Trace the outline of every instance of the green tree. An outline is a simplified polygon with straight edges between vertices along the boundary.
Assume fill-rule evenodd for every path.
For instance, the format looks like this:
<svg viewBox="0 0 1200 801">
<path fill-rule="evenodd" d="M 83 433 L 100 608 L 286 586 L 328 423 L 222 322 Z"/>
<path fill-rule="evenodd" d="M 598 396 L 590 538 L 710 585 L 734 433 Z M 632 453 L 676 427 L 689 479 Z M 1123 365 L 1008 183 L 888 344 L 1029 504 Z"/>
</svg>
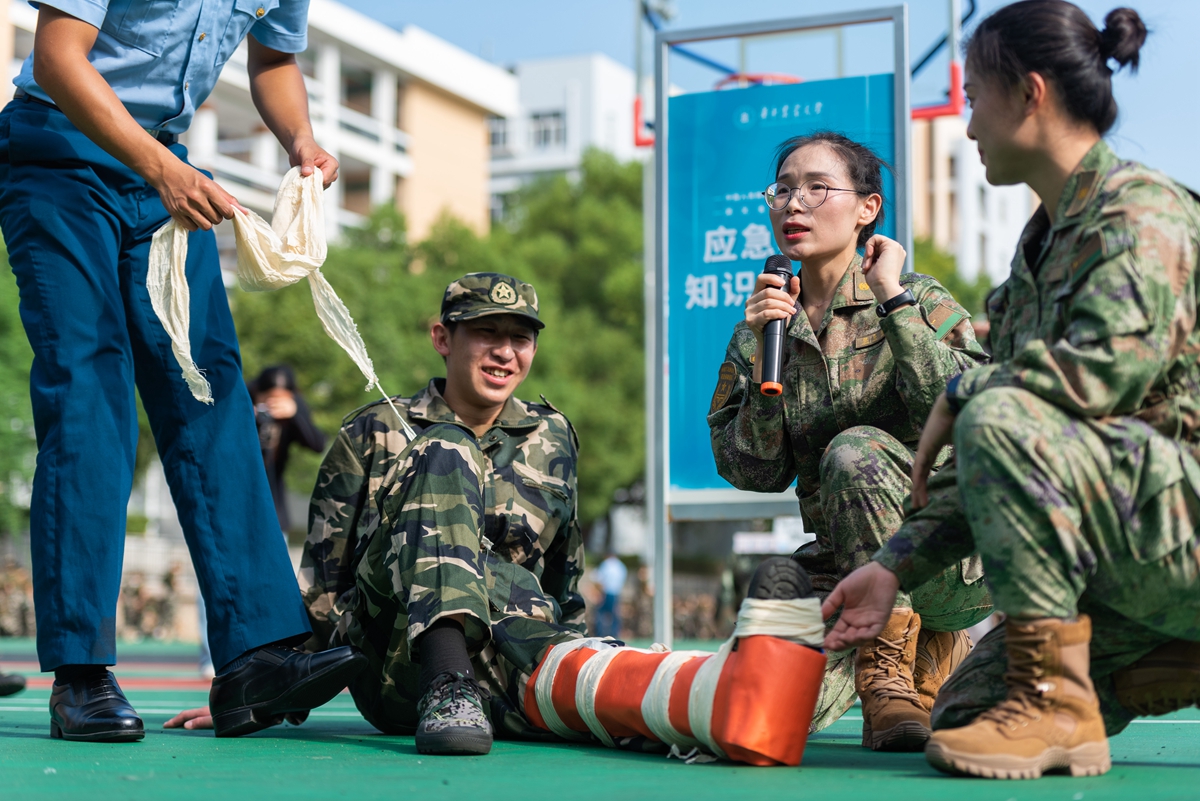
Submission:
<svg viewBox="0 0 1200 801">
<path fill-rule="evenodd" d="M 916 238 L 914 242 L 913 264 L 915 271 L 932 276 L 948 290 L 955 299 L 975 317 L 982 318 L 986 316 L 986 299 L 992 288 L 990 280 L 986 273 L 982 273 L 972 282 L 959 275 L 955 257 L 937 248 L 929 238 Z"/>
<path fill-rule="evenodd" d="M 0 535 L 18 532 L 26 526 L 27 517 L 24 496 L 32 479 L 36 450 L 29 390 L 29 378 L 33 355 L 19 318 L 19 301 L 16 283 L 8 267 L 7 253 L 0 248 L 0 260 L 4 277 L 0 279 Z"/>
<path fill-rule="evenodd" d="M 535 365 L 523 393 L 527 398 L 543 393 L 574 422 L 580 436 L 580 515 L 586 523 L 607 512 L 615 490 L 631 484 L 645 473 L 642 224 L 642 166 L 636 162 L 620 164 L 610 155 L 593 150 L 585 155 L 579 180 L 556 177 L 526 187 L 517 198 L 515 224 L 497 230 L 490 238 L 515 272 L 519 268 L 537 286 L 547 324 Z"/>
</svg>

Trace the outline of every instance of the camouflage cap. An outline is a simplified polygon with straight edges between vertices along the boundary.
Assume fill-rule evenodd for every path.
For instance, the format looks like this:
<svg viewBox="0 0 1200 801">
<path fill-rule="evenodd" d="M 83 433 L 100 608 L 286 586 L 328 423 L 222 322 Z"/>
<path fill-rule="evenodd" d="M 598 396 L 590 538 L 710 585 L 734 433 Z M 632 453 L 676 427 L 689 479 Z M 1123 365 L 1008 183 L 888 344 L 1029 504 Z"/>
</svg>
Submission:
<svg viewBox="0 0 1200 801">
<path fill-rule="evenodd" d="M 538 303 L 536 293 L 533 286 L 507 275 L 487 272 L 469 273 L 453 282 L 446 288 L 441 307 L 441 319 L 443 323 L 472 319 L 495 314 L 511 314 L 523 317 L 538 331 L 545 327 L 538 315 Z"/>
</svg>

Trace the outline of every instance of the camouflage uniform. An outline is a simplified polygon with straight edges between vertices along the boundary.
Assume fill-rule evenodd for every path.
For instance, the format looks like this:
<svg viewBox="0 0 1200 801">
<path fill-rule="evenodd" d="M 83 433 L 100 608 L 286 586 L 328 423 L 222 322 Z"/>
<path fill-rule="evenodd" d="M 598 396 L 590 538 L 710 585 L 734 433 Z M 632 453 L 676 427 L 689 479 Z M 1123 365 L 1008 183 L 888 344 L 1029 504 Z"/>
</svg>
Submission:
<svg viewBox="0 0 1200 801">
<path fill-rule="evenodd" d="M 876 301 L 861 271 L 861 258 L 856 258 L 842 279 L 817 333 L 804 313 L 795 314 L 789 326 L 782 374 L 783 396 L 763 396 L 751 376 L 756 340 L 744 321 L 735 328 L 708 419 L 718 472 L 737 488 L 778 493 L 796 481 L 801 513 L 815 540 L 795 554 L 821 595 L 827 594 L 841 578 L 866 563 L 902 524 L 902 504 L 910 491 L 911 462 L 922 424 L 949 379 L 968 367 L 987 361 L 963 309 L 932 277 L 916 274 L 903 275 L 901 284 L 911 290 L 919 303 L 898 309 L 881 320 L 874 312 Z M 969 553 L 911 596 L 898 598 L 896 606 L 913 606 L 929 630 L 957 631 L 986 618 L 991 609 L 978 562 Z M 813 726 L 815 731 L 838 719 L 855 700 L 853 651 L 831 655 Z"/>
<path fill-rule="evenodd" d="M 908 591 L 937 576 L 946 564 L 979 549 L 997 608 L 1011 616 L 1030 618 L 1092 616 L 1091 669 L 1109 734 L 1122 730 L 1132 716 L 1116 703 L 1110 675 L 1170 639 L 1200 640 L 1200 569 L 1196 526 L 1199 522 L 1200 376 L 1195 266 L 1200 255 L 1200 208 L 1182 186 L 1136 163 L 1121 162 L 1102 141 L 1091 150 L 1066 183 L 1054 224 L 1041 208 L 1026 227 L 1008 279 L 988 300 L 995 363 L 966 373 L 947 390 L 962 407 L 954 431 L 957 465 L 930 480 L 931 504 L 910 518 L 874 559 L 895 571 Z M 934 713 L 934 728 L 960 727 L 1005 698 L 1003 630 L 987 636 L 943 688 Z"/>
<path fill-rule="evenodd" d="M 413 652 L 413 641 L 432 623 L 445 616 L 464 614 L 467 643 L 479 683 L 492 694 L 487 711 L 498 734 L 536 736 L 521 712 L 525 687 L 539 657 L 549 646 L 585 635 L 584 602 L 577 588 L 583 568 L 583 541 L 576 515 L 576 438 L 568 420 L 548 404 L 533 404 L 510 398 L 489 431 L 478 439 L 442 398 L 443 380 L 436 379 L 414 397 L 393 399 L 417 436 L 410 441 L 393 409 L 381 400 L 348 416 L 322 465 L 310 504 L 309 531 L 298 576 L 315 635 L 309 646 L 316 650 L 343 644 L 357 645 L 370 662 L 350 689 L 364 718 L 384 732 L 412 733 L 418 721 L 419 654 Z M 531 300 L 519 313 L 536 312 L 536 298 L 526 283 L 473 286 L 468 277 L 451 285 L 443 305 L 462 306 L 459 291 L 487 295 L 507 312 Z M 479 317 L 468 309 L 450 320 Z"/>
</svg>

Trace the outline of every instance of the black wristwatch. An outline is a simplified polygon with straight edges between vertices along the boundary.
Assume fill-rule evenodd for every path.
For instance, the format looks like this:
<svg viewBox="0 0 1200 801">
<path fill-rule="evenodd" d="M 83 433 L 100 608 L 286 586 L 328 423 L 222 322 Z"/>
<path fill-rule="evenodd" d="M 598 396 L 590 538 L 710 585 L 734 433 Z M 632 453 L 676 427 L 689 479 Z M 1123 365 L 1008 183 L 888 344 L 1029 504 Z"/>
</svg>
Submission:
<svg viewBox="0 0 1200 801">
<path fill-rule="evenodd" d="M 898 295 L 876 306 L 875 311 L 878 317 L 882 318 L 886 317 L 892 312 L 898 308 L 908 305 L 915 305 L 917 301 L 912 293 L 909 289 L 905 289 Z"/>
</svg>

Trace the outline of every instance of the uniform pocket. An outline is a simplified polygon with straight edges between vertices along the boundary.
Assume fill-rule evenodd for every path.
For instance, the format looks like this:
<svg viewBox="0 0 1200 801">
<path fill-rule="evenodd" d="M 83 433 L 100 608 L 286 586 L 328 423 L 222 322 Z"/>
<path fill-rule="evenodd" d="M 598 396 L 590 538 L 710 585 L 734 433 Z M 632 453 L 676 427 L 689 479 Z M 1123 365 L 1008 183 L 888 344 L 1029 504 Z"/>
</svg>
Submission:
<svg viewBox="0 0 1200 801">
<path fill-rule="evenodd" d="M 1137 486 L 1131 487 L 1133 496 L 1117 504 L 1123 518 L 1123 529 L 1134 560 L 1144 563 L 1157 562 L 1182 549 L 1194 547 L 1196 520 L 1200 490 L 1200 469 L 1176 442 L 1155 433 L 1150 435 L 1143 450 L 1144 460 L 1139 469 L 1135 469 Z"/>
<path fill-rule="evenodd" d="M 176 14 L 182 4 L 173 0 L 127 0 L 123 2 L 110 3 L 101 30 L 122 42 L 157 57 L 163 53 L 173 31 Z"/>
<path fill-rule="evenodd" d="M 254 24 L 263 18 L 279 5 L 279 0 L 235 0 L 234 8 L 222 38 L 216 66 L 219 68 L 225 64 L 245 38 Z"/>
<path fill-rule="evenodd" d="M 539 559 L 568 522 L 574 510 L 574 490 L 566 481 L 544 473 L 521 462 L 515 461 L 502 471 L 507 476 L 502 480 L 493 480 L 494 498 L 489 512 L 500 517 L 500 540 L 494 544 L 497 549 L 508 554 L 512 562 L 523 564 Z"/>
<path fill-rule="evenodd" d="M 506 561 L 492 552 L 484 556 L 485 568 L 485 579 L 490 607 L 493 612 L 551 622 L 556 621 L 555 605 L 546 597 L 536 576 L 530 570 Z"/>
</svg>

